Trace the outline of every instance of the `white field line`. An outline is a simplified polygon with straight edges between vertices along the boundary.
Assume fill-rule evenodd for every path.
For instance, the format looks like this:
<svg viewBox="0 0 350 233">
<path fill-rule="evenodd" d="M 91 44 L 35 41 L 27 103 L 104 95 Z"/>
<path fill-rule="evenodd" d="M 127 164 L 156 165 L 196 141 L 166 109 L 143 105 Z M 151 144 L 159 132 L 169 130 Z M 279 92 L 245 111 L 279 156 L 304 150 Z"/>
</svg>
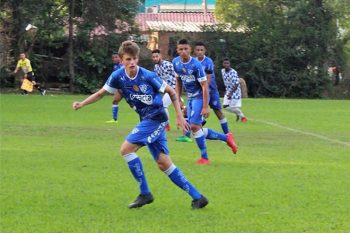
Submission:
<svg viewBox="0 0 350 233">
<path fill-rule="evenodd" d="M 350 143 L 342 141 L 335 139 L 330 138 L 325 136 L 319 135 L 315 133 L 305 131 L 298 129 L 293 128 L 282 125 L 276 123 L 263 120 L 253 119 L 248 119 L 254 121 L 258 122 L 272 126 L 279 128 L 285 129 L 290 131 L 293 132 L 305 135 L 310 136 L 327 141 L 335 143 L 344 145 L 348 147 L 350 147 Z"/>
</svg>

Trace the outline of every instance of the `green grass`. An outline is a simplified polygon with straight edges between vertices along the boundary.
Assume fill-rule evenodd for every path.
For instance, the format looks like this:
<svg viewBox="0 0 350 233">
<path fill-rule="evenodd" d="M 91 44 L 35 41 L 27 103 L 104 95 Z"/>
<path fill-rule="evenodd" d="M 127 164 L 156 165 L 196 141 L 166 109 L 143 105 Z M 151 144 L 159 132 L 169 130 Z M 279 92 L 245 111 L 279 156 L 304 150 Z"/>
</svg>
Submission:
<svg viewBox="0 0 350 233">
<path fill-rule="evenodd" d="M 203 210 L 193 211 L 190 207 L 190 199 L 184 192 L 173 185 L 157 168 L 146 147 L 137 152 L 142 159 L 150 187 L 155 197 L 155 203 L 136 210 L 130 210 L 126 207 L 138 194 L 137 186 L 119 152 L 119 148 L 125 137 L 138 121 L 136 114 L 123 102 L 120 109 L 118 126 L 104 123 L 110 118 L 111 97 L 106 97 L 98 103 L 77 111 L 71 109 L 72 100 L 81 100 L 84 96 L 38 96 L 0 95 L 1 102 L 0 219 L 0 232 L 169 232 L 350 232 L 350 101 L 259 99 L 243 99 L 243 109 L 248 118 L 248 124 L 236 123 L 232 115 L 225 113 L 239 145 L 239 152 L 235 157 L 222 142 L 211 141 L 207 143 L 212 165 L 203 167 L 194 164 L 199 155 L 195 143 L 179 143 L 174 140 L 181 132 L 174 127 L 174 113 L 171 120 L 172 128 L 168 136 L 172 160 L 186 175 L 210 200 L 210 204 Z M 266 121 L 347 143 L 347 145 L 265 124 L 260 121 Z M 207 126 L 220 131 L 219 124 L 212 113 Z"/>
</svg>

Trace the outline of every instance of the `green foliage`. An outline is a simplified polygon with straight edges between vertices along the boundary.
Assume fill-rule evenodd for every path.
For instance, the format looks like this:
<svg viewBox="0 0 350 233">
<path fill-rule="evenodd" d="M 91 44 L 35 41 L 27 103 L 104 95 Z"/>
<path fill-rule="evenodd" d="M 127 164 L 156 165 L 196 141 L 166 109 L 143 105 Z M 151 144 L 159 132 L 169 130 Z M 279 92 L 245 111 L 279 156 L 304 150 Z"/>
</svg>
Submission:
<svg viewBox="0 0 350 233">
<path fill-rule="evenodd" d="M 332 65 L 341 56 L 342 46 L 337 39 L 337 30 L 336 21 L 333 14 L 333 8 L 326 4 L 320 5 L 321 1 L 308 1 L 304 0 L 292 1 L 270 1 L 266 0 L 246 1 L 237 1 L 233 2 L 222 0 L 217 2 L 217 14 L 227 22 L 231 23 L 234 28 L 245 29 L 244 33 L 221 33 L 211 38 L 213 42 L 223 38 L 224 55 L 230 57 L 233 62 L 233 67 L 237 69 L 242 77 L 246 78 L 250 96 L 301 97 L 320 98 L 330 86 L 330 80 L 327 73 L 328 66 Z"/>
</svg>

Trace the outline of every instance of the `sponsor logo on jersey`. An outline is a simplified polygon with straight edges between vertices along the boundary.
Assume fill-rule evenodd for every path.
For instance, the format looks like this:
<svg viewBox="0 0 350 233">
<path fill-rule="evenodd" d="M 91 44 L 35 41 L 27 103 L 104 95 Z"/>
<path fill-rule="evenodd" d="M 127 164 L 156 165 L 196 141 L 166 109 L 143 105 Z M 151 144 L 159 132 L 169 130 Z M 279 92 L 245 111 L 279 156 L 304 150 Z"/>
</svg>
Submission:
<svg viewBox="0 0 350 233">
<path fill-rule="evenodd" d="M 180 75 L 182 81 L 187 82 L 194 82 L 195 80 L 195 76 L 193 75 Z"/>
<path fill-rule="evenodd" d="M 130 99 L 132 100 L 136 99 L 148 105 L 152 105 L 153 101 L 153 99 L 152 95 L 142 95 L 134 94 L 130 94 Z"/>
</svg>

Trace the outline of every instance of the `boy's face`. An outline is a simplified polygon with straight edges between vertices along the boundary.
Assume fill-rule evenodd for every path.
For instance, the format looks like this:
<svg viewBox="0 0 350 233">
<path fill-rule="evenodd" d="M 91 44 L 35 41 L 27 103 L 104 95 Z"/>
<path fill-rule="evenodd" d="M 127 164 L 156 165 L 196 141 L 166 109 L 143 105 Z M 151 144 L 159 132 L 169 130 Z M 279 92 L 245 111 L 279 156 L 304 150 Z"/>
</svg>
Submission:
<svg viewBox="0 0 350 233">
<path fill-rule="evenodd" d="M 21 53 L 20 55 L 20 59 L 22 59 L 22 60 L 26 58 L 24 57 L 26 57 L 24 53 Z"/>
<path fill-rule="evenodd" d="M 223 66 L 225 69 L 229 69 L 230 67 L 230 62 L 228 61 L 223 61 Z"/>
<path fill-rule="evenodd" d="M 120 63 L 120 59 L 119 55 L 115 54 L 113 54 L 112 57 L 112 61 L 115 65 L 116 64 Z"/>
<path fill-rule="evenodd" d="M 122 58 L 122 62 L 124 66 L 127 71 L 136 71 L 137 67 L 137 66 L 139 59 L 138 55 L 136 55 L 124 54 Z"/>
<path fill-rule="evenodd" d="M 177 47 L 177 52 L 181 58 L 189 58 L 190 56 L 191 49 L 189 45 L 187 44 L 178 44 Z"/>
<path fill-rule="evenodd" d="M 161 55 L 158 53 L 152 53 L 152 59 L 155 64 L 158 64 L 159 63 L 161 59 Z"/>
<path fill-rule="evenodd" d="M 195 45 L 195 49 L 194 51 L 196 56 L 201 59 L 202 58 L 204 57 L 206 51 L 204 46 L 200 45 L 196 46 Z"/>
</svg>

